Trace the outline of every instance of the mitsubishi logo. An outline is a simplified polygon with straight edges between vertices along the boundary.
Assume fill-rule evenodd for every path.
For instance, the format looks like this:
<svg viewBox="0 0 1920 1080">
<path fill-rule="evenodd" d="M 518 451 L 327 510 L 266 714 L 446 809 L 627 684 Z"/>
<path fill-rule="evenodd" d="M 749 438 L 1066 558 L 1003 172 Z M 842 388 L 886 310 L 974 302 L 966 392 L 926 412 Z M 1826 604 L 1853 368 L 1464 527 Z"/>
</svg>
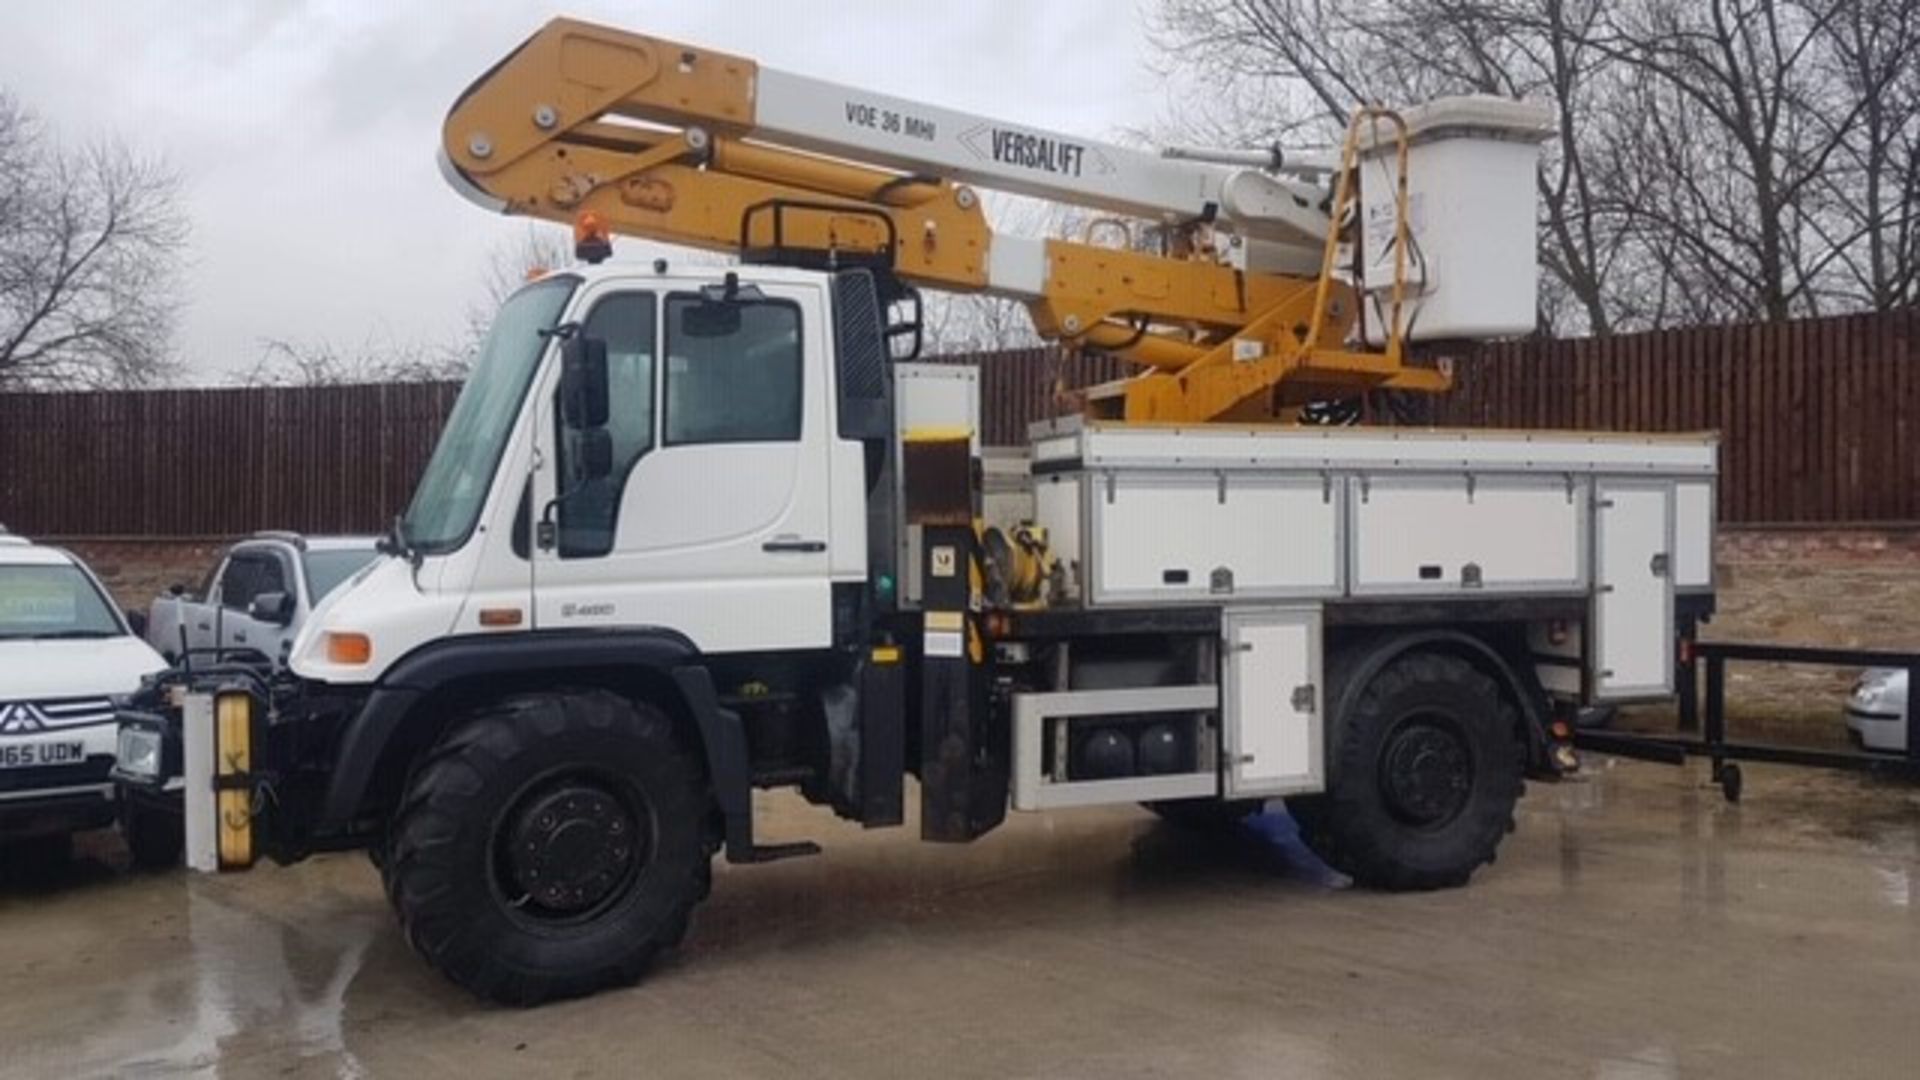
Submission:
<svg viewBox="0 0 1920 1080">
<path fill-rule="evenodd" d="M 46 715 L 31 703 L 20 702 L 0 706 L 0 734 L 26 734 L 46 731 Z"/>
</svg>

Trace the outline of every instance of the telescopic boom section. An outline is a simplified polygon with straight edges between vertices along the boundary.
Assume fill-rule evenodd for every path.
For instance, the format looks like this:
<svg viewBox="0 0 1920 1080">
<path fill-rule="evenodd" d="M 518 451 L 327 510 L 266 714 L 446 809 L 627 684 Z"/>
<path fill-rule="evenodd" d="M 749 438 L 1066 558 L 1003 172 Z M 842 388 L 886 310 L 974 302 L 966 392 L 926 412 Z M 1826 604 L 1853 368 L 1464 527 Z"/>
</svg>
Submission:
<svg viewBox="0 0 1920 1080">
<path fill-rule="evenodd" d="M 1359 305 L 1335 264 L 1341 239 L 1325 191 L 1256 171 L 1174 160 L 761 68 L 750 59 L 571 20 L 557 18 L 481 77 L 456 103 L 443 128 L 443 166 L 463 195 L 495 211 L 567 222 L 591 212 L 615 232 L 770 261 L 819 267 L 872 265 L 911 285 L 964 293 L 985 292 L 1022 301 L 1042 337 L 1114 353 L 1143 367 L 1142 373 L 1096 395 L 1094 410 L 1132 420 L 1267 419 L 1294 405 L 1380 387 L 1438 391 L 1448 383 L 1436 370 L 1405 365 L 1397 332 L 1376 352 L 1352 343 Z M 1043 198 L 1123 220 L 1124 247 L 1064 239 L 1033 239 L 992 232 L 975 186 Z"/>
</svg>

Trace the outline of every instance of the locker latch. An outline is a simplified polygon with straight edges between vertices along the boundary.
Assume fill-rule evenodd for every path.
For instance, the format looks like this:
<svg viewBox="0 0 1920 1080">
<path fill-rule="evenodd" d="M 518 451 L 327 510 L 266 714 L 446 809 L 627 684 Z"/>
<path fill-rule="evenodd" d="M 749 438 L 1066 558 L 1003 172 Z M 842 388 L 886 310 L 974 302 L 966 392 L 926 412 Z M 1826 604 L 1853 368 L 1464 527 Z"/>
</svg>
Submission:
<svg viewBox="0 0 1920 1080">
<path fill-rule="evenodd" d="M 1656 553 L 1651 557 L 1649 569 L 1652 575 L 1657 578 L 1665 578 L 1669 572 L 1670 560 L 1667 552 Z"/>
<path fill-rule="evenodd" d="M 1304 713 L 1313 713 L 1315 709 L 1315 688 L 1313 684 L 1304 684 L 1296 687 L 1293 691 L 1291 697 L 1291 706 L 1295 712 Z"/>
</svg>

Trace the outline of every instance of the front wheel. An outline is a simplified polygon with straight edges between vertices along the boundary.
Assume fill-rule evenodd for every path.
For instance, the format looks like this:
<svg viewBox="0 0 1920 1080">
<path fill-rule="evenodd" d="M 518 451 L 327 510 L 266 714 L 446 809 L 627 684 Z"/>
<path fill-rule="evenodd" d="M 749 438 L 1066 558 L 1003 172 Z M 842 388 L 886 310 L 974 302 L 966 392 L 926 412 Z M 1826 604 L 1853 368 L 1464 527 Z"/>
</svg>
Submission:
<svg viewBox="0 0 1920 1080">
<path fill-rule="evenodd" d="M 1478 866 L 1493 861 L 1498 844 L 1513 827 L 1514 810 L 1523 786 L 1517 715 L 1491 679 L 1457 657 L 1416 652 L 1396 658 L 1371 678 L 1333 732 L 1326 792 L 1288 802 L 1309 846 L 1326 862 L 1364 886 L 1397 891 L 1462 886 Z"/>
<path fill-rule="evenodd" d="M 393 824 L 381 869 L 408 940 L 429 964 L 474 994 L 522 1006 L 635 981 L 659 951 L 677 944 L 686 933 L 692 908 L 708 893 L 710 878 L 710 797 L 699 763 L 679 742 L 666 714 L 607 691 L 524 694 L 484 707 L 454 728 L 416 772 Z"/>
</svg>

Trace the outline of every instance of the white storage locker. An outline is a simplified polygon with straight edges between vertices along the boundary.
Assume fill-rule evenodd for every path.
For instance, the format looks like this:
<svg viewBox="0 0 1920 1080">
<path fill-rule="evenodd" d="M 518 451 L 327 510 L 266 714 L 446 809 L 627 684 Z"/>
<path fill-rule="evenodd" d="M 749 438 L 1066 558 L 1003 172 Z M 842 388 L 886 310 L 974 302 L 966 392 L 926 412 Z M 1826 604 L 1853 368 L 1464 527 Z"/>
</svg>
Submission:
<svg viewBox="0 0 1920 1080">
<path fill-rule="evenodd" d="M 1595 700 L 1614 701 L 1669 697 L 1673 692 L 1675 635 L 1672 560 L 1674 485 L 1660 481 L 1601 479 L 1595 487 L 1595 533 L 1596 593 L 1593 610 L 1594 633 L 1590 652 Z"/>
<path fill-rule="evenodd" d="M 1353 595 L 1425 595 L 1463 591 L 1506 592 L 1580 591 L 1587 585 L 1587 480 L 1553 475 L 1474 475 L 1458 474 L 1366 474 L 1350 480 Z"/>
<path fill-rule="evenodd" d="M 1224 786 L 1227 797 L 1273 796 L 1317 792 L 1324 786 L 1324 689 L 1322 684 L 1321 613 L 1317 607 L 1236 610 L 1227 614 L 1223 624 L 1226 651 L 1223 718 Z"/>
<path fill-rule="evenodd" d="M 1291 598 L 1339 595 L 1343 582 L 1341 486 L 1318 473 L 1124 472 L 1087 475 L 1082 492 L 1089 505 L 1089 587 L 1093 603 L 1109 603 Z"/>
</svg>

